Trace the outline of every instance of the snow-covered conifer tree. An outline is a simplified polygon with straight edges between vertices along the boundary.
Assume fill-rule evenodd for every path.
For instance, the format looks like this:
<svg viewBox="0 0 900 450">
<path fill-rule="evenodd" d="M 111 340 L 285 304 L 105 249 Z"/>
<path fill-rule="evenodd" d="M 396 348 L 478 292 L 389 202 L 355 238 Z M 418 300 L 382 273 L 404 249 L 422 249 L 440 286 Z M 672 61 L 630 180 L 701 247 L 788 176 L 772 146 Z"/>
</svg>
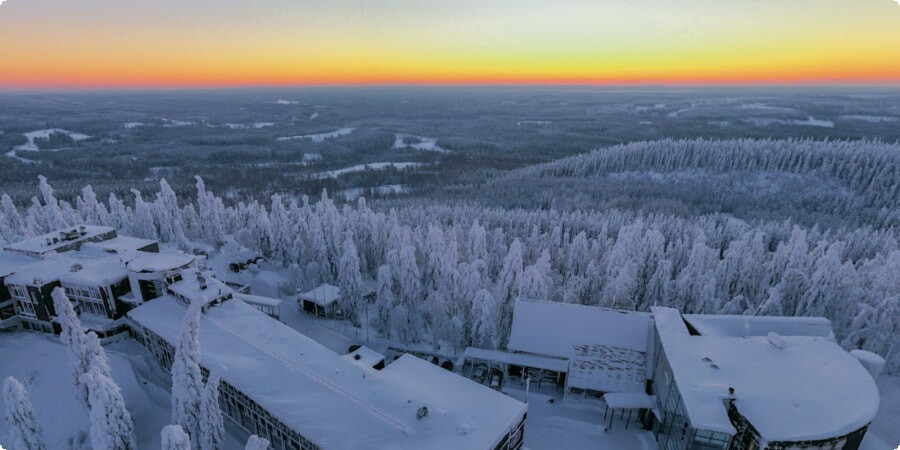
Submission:
<svg viewBox="0 0 900 450">
<path fill-rule="evenodd" d="M 92 357 L 92 351 L 88 347 L 87 338 L 72 304 L 64 292 L 62 288 L 56 287 L 51 294 L 53 300 L 56 316 L 55 320 L 61 327 L 60 339 L 67 348 L 67 352 L 70 369 L 78 398 L 85 406 L 89 406 L 88 393 L 87 388 L 81 380 L 82 376 L 90 370 Z"/>
<path fill-rule="evenodd" d="M 267 450 L 269 447 L 269 441 L 256 435 L 251 435 L 246 443 L 245 450 Z"/>
<path fill-rule="evenodd" d="M 471 339 L 474 344 L 484 348 L 490 349 L 497 346 L 499 339 L 497 334 L 498 310 L 496 303 L 490 292 L 485 289 L 481 289 L 476 294 L 473 304 L 473 311 L 472 316 L 474 320 Z"/>
<path fill-rule="evenodd" d="M 13 377 L 9 377 L 4 380 L 3 387 L 3 401 L 6 407 L 6 419 L 10 428 L 10 437 L 11 441 L 7 443 L 11 450 L 44 450 L 42 429 L 35 417 L 32 405 L 25 387 Z"/>
<path fill-rule="evenodd" d="M 82 382 L 88 387 L 90 408 L 90 437 L 93 448 L 98 449 L 121 450 L 134 450 L 138 448 L 134 432 L 134 427 L 131 416 L 125 405 L 120 389 L 113 380 L 94 367 L 87 373 L 82 376 Z"/>
<path fill-rule="evenodd" d="M 340 297 L 341 307 L 356 325 L 359 321 L 358 314 L 364 293 L 359 266 L 359 260 L 356 247 L 352 237 L 347 237 L 343 244 L 343 252 L 340 260 L 338 273 L 340 293 Z"/>
<path fill-rule="evenodd" d="M 199 448 L 199 438 L 201 394 L 203 387 L 202 375 L 199 367 L 200 351 L 199 335 L 202 301 L 197 301 L 188 306 L 182 326 L 181 340 L 175 352 L 172 368 L 172 422 L 180 426 L 190 437 L 192 447 Z"/>
<path fill-rule="evenodd" d="M 210 374 L 204 386 L 201 400 L 200 417 L 200 450 L 217 450 L 223 447 L 225 434 L 222 412 L 220 408 L 219 397 L 220 374 L 217 370 L 213 370 Z"/>
<path fill-rule="evenodd" d="M 190 438 L 179 425 L 172 425 L 168 425 L 161 430 L 161 450 L 191 450 L 191 440 Z"/>
</svg>

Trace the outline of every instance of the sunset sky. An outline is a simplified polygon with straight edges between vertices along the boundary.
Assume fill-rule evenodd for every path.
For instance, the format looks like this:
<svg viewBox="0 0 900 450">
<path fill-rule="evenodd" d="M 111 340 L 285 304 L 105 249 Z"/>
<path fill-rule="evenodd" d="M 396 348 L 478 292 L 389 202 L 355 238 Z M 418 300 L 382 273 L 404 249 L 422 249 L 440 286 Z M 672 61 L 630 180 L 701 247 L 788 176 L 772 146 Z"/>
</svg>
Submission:
<svg viewBox="0 0 900 450">
<path fill-rule="evenodd" d="M 6 0 L 0 7 L 0 88 L 115 87 L 167 87 L 256 85 L 413 84 L 636 84 L 760 84 L 769 83 L 884 84 L 900 85 L 900 5 L 894 0 L 433 0 L 146 0 Z"/>
</svg>

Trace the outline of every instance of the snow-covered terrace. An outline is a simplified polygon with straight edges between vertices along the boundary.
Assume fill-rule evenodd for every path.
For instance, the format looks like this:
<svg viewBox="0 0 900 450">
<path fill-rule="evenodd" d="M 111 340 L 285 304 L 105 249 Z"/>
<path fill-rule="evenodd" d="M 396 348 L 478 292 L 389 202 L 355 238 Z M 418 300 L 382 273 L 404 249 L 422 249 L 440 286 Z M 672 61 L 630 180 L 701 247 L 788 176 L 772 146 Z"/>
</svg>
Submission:
<svg viewBox="0 0 900 450">
<path fill-rule="evenodd" d="M 766 336 L 771 331 L 783 336 L 812 336 L 827 337 L 833 334 L 831 321 L 822 317 L 789 317 L 767 316 L 720 315 L 686 314 L 682 318 L 701 335 L 710 336 L 729 336 L 733 337 Z"/>
<path fill-rule="evenodd" d="M 5 251 L 0 251 L 0 278 L 3 278 L 12 274 L 19 270 L 22 267 L 37 261 L 35 258 L 18 253 L 16 253 Z"/>
<path fill-rule="evenodd" d="M 71 248 L 85 242 L 109 239 L 116 237 L 116 230 L 110 227 L 86 225 L 77 226 L 48 233 L 7 245 L 6 250 L 12 251 L 34 256 L 42 256 L 53 251 L 59 251 Z"/>
<path fill-rule="evenodd" d="M 127 278 L 127 273 L 116 257 L 99 257 L 80 254 L 79 252 L 49 255 L 44 259 L 31 262 L 20 266 L 15 269 L 15 273 L 6 277 L 5 283 L 11 285 L 21 285 L 42 286 L 51 282 L 58 281 L 84 286 L 108 286 Z"/>
<path fill-rule="evenodd" d="M 94 248 L 108 252 L 122 255 L 132 253 L 138 251 L 145 251 L 156 246 L 158 251 L 158 241 L 127 236 L 119 236 L 105 241 L 86 243 L 81 249 Z"/>
<path fill-rule="evenodd" d="M 128 264 L 128 269 L 134 272 L 152 273 L 165 272 L 183 268 L 191 265 L 195 260 L 195 256 L 181 252 L 161 252 L 159 253 L 144 253 L 132 260 Z"/>
<path fill-rule="evenodd" d="M 223 380 L 239 390 L 287 426 L 325 449 L 357 448 L 402 450 L 407 449 L 491 449 L 523 418 L 527 408 L 525 404 L 472 382 L 410 355 L 403 356 L 381 372 L 362 368 L 240 301 L 228 301 L 208 310 L 200 321 L 201 364 L 206 367 L 224 367 Z M 130 311 L 130 317 L 174 346 L 180 337 L 185 306 L 171 297 L 161 297 Z M 430 411 L 426 418 L 417 419 L 417 411 L 424 406 Z"/>
<path fill-rule="evenodd" d="M 830 337 L 812 336 L 731 336 L 727 335 L 691 336 L 681 316 L 675 309 L 654 307 L 652 313 L 663 350 L 670 365 L 684 403 L 690 423 L 695 428 L 734 434 L 735 430 L 728 417 L 725 400 L 733 397 L 737 409 L 758 431 L 764 440 L 790 442 L 825 439 L 842 436 L 857 430 L 870 423 L 878 410 L 879 396 L 873 379 L 859 361 L 844 350 Z M 729 387 L 734 389 L 733 395 L 729 395 Z"/>
</svg>

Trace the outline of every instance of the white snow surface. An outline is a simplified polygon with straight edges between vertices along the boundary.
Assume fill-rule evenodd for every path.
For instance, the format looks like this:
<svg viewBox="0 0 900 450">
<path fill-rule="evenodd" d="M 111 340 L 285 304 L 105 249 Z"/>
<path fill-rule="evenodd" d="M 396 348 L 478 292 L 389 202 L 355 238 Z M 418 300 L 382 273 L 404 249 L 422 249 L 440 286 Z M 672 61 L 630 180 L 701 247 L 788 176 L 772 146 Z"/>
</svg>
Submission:
<svg viewBox="0 0 900 450">
<path fill-rule="evenodd" d="M 383 371 L 371 371 L 359 367 L 294 330 L 239 301 L 229 301 L 208 310 L 201 320 L 201 364 L 206 367 L 226 367 L 222 379 L 243 392 L 288 426 L 325 448 L 422 449 L 490 448 L 525 414 L 526 405 L 410 355 L 403 356 Z M 186 308 L 172 297 L 161 297 L 129 312 L 129 316 L 172 343 L 179 339 L 181 318 Z M 469 434 L 460 434 L 457 429 L 461 422 L 478 424 Z M 416 410 L 426 405 L 430 412 L 426 419 L 416 420 Z M 353 432 L 347 432 L 347 424 L 353 424 Z"/>
<path fill-rule="evenodd" d="M 878 390 L 868 373 L 856 359 L 841 348 L 830 338 L 810 336 L 780 336 L 784 348 L 778 348 L 766 337 L 690 336 L 680 314 L 675 309 L 654 307 L 652 311 L 665 355 L 670 364 L 692 427 L 734 434 L 723 400 L 729 397 L 728 388 L 733 387 L 736 407 L 767 441 L 799 441 L 831 438 L 853 432 L 869 423 L 876 415 L 879 405 Z"/>
<path fill-rule="evenodd" d="M 576 354 L 575 347 L 582 344 L 598 344 L 642 352 L 648 352 L 651 327 L 650 314 L 639 312 L 627 312 L 591 306 L 550 301 L 519 299 L 516 303 L 508 346 L 510 350 L 564 358 L 569 358 Z"/>
<path fill-rule="evenodd" d="M 333 131 L 315 134 L 293 136 L 279 137 L 275 140 L 282 141 L 301 139 L 308 139 L 314 142 L 320 143 L 330 139 L 334 139 L 351 134 L 356 129 L 353 127 L 344 127 Z"/>
<path fill-rule="evenodd" d="M 135 272 L 162 272 L 184 267 L 194 262 L 195 256 L 186 253 L 175 251 L 162 251 L 158 253 L 142 253 L 136 258 L 132 260 L 128 263 L 128 269 Z"/>
<path fill-rule="evenodd" d="M 127 278 L 127 272 L 117 257 L 105 255 L 101 256 L 88 254 L 81 252 L 67 252 L 58 254 L 51 254 L 42 259 L 18 267 L 15 273 L 5 279 L 6 284 L 41 286 L 53 281 L 59 281 L 84 286 L 108 286 Z"/>
<path fill-rule="evenodd" d="M 424 165 L 423 163 L 413 162 L 375 162 L 377 163 L 361 164 L 339 169 L 317 173 L 313 176 L 320 179 L 325 178 L 335 178 L 349 173 L 366 171 L 367 170 L 381 170 L 389 168 L 400 170 Z"/>
<path fill-rule="evenodd" d="M 395 141 L 391 149 L 410 149 L 422 151 L 442 153 L 449 153 L 450 151 L 437 145 L 437 139 L 415 135 L 399 133 L 395 135 Z"/>
<path fill-rule="evenodd" d="M 894 123 L 900 121 L 900 118 L 892 116 L 885 116 L 863 115 L 843 115 L 838 117 L 838 120 L 855 121 L 867 122 L 872 123 Z"/>
<path fill-rule="evenodd" d="M 822 317 L 785 317 L 763 316 L 723 315 L 691 314 L 684 314 L 682 318 L 702 335 L 739 337 L 756 336 L 767 336 L 771 331 L 784 336 L 810 336 L 827 337 L 833 334 L 831 321 Z"/>
</svg>

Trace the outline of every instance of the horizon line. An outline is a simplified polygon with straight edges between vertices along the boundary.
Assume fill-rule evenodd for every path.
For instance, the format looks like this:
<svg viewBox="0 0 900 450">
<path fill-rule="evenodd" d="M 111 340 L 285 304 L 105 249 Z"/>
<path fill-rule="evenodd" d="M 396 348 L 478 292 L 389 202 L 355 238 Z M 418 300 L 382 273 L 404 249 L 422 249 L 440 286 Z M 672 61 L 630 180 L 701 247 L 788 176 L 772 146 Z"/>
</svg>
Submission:
<svg viewBox="0 0 900 450">
<path fill-rule="evenodd" d="M 242 83 L 140 83 L 16 85 L 0 85 L 0 93 L 32 92 L 125 91 L 204 90 L 249 89 L 367 88 L 408 88 L 423 87 L 427 88 L 504 87 L 524 87 L 528 88 L 557 87 L 631 88 L 638 87 L 675 88 L 753 88 L 766 87 L 851 88 L 880 88 L 895 89 L 900 88 L 900 79 L 875 79 L 821 78 L 819 79 L 718 79 L 656 80 L 651 79 L 635 80 L 591 80 L 585 79 L 569 80 L 565 79 L 527 80 L 433 80 L 411 81 L 330 82 Z"/>
</svg>

